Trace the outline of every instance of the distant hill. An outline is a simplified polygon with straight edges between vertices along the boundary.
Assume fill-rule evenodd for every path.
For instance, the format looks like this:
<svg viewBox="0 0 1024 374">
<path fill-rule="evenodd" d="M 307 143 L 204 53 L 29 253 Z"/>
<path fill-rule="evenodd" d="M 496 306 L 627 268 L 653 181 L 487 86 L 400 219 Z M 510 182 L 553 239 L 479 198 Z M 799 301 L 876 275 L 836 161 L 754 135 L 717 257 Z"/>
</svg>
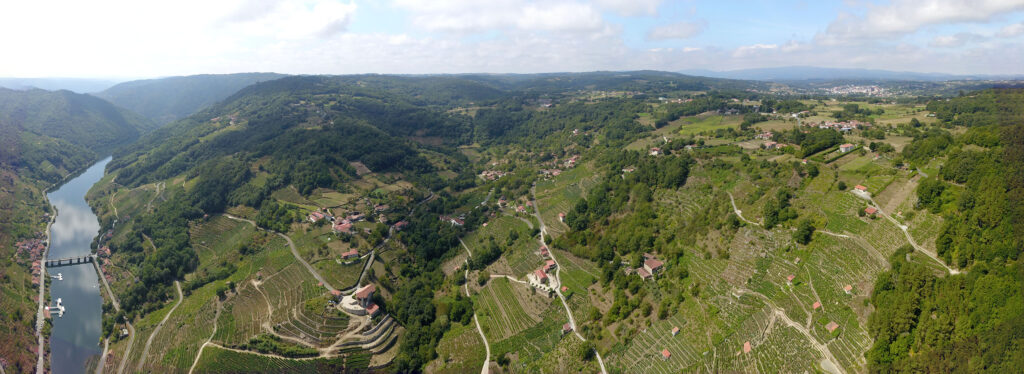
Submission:
<svg viewBox="0 0 1024 374">
<path fill-rule="evenodd" d="M 54 91 L 57 90 L 69 90 L 78 93 L 90 93 L 102 91 L 120 82 L 119 80 L 101 79 L 69 78 L 0 78 L 0 87 L 22 90 L 35 88 Z"/>
<path fill-rule="evenodd" d="M 518 90 L 536 92 L 564 92 L 568 90 L 581 90 L 585 89 L 602 90 L 642 91 L 649 94 L 676 90 L 697 91 L 712 89 L 734 89 L 767 88 L 766 84 L 759 82 L 736 80 L 736 78 L 687 75 L 673 72 L 655 71 L 625 71 L 619 72 L 603 71 L 601 72 L 566 73 L 524 74 L 476 74 L 458 75 L 462 78 L 489 83 L 506 90 Z"/>
<path fill-rule="evenodd" d="M 884 70 L 841 68 L 831 68 L 800 66 L 790 66 L 788 67 L 762 68 L 723 71 L 701 70 L 686 70 L 681 73 L 707 77 L 765 81 L 793 81 L 816 80 L 892 80 L 915 81 L 939 81 L 965 79 L 991 79 L 995 77 L 970 76 L 935 73 L 901 72 Z"/>
<path fill-rule="evenodd" d="M 278 79 L 287 75 L 272 73 L 240 73 L 221 75 L 197 75 L 133 81 L 121 83 L 95 94 L 97 96 L 124 108 L 131 110 L 161 125 L 187 116 L 222 100 L 230 96 L 239 90 L 254 83 Z"/>
<path fill-rule="evenodd" d="M 49 182 L 55 182 L 68 173 L 86 166 L 100 157 L 109 154 L 114 148 L 135 141 L 141 134 L 156 127 L 153 123 L 138 115 L 118 107 L 98 98 L 65 90 L 59 91 L 48 91 L 37 89 L 20 91 L 0 88 L 0 162 L 0 166 L 16 169 L 22 175 Z"/>
</svg>

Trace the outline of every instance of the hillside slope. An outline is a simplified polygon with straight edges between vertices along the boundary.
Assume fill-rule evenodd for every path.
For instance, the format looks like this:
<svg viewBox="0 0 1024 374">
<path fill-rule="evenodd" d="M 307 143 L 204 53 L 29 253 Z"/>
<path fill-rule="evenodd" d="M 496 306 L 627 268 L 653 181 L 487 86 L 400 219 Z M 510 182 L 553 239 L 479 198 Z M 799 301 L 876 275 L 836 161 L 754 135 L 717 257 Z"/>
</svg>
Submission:
<svg viewBox="0 0 1024 374">
<path fill-rule="evenodd" d="M 238 74 L 214 75 L 197 75 L 133 81 L 121 83 L 97 93 L 94 95 L 140 114 L 161 125 L 187 116 L 201 109 L 209 106 L 231 95 L 240 89 L 254 83 L 282 78 L 286 75 L 273 73 L 242 73 Z"/>
</svg>

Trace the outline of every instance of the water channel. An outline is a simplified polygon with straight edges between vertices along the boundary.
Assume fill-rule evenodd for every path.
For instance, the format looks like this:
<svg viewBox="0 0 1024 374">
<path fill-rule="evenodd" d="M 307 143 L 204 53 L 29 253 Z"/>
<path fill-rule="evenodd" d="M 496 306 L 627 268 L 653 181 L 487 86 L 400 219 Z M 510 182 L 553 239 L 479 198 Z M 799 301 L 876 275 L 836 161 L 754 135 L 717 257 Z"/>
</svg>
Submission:
<svg viewBox="0 0 1024 374">
<path fill-rule="evenodd" d="M 66 310 L 62 317 L 53 312 L 53 325 L 49 343 L 51 371 L 56 374 L 73 373 L 85 373 L 88 360 L 97 358 L 103 347 L 99 345 L 102 323 L 102 300 L 98 274 L 91 263 L 46 268 L 49 276 L 62 275 L 63 280 L 53 279 L 49 291 L 52 307 L 60 297 Z M 85 196 L 89 189 L 103 177 L 105 167 L 111 159 L 107 158 L 90 167 L 80 175 L 68 181 L 47 195 L 50 202 L 57 210 L 56 220 L 51 229 L 51 243 L 47 257 L 53 259 L 86 255 L 92 252 L 90 245 L 100 230 L 98 219 L 86 202 Z"/>
</svg>

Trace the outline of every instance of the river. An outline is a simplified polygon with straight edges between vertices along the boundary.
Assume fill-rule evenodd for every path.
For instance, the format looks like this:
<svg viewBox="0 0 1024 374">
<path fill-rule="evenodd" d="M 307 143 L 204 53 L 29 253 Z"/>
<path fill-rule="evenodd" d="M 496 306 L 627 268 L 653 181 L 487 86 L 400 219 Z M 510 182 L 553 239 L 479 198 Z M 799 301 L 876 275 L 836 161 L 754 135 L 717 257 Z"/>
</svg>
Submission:
<svg viewBox="0 0 1024 374">
<path fill-rule="evenodd" d="M 102 325 L 102 300 L 98 274 L 91 263 L 47 268 L 48 275 L 62 274 L 63 280 L 53 279 L 49 291 L 52 304 L 60 297 L 67 311 L 61 318 L 54 312 L 49 346 L 52 372 L 57 374 L 70 373 L 85 373 L 87 361 L 101 354 L 102 349 L 99 344 Z M 50 202 L 57 210 L 56 220 L 51 229 L 51 243 L 47 257 L 52 259 L 85 255 L 92 252 L 90 245 L 94 237 L 98 235 L 100 228 L 99 221 L 84 199 L 89 189 L 103 177 L 105 166 L 112 159 L 108 157 L 90 167 L 84 172 L 47 195 Z"/>
</svg>

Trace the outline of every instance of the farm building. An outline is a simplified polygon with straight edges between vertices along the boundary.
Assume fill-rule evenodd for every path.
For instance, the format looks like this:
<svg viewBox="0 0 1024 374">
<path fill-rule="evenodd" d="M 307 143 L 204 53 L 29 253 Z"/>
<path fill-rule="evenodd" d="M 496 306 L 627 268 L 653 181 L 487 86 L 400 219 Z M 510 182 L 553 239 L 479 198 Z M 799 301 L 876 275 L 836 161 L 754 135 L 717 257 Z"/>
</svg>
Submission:
<svg viewBox="0 0 1024 374">
<path fill-rule="evenodd" d="M 821 308 L 822 304 L 821 305 L 820 301 L 817 301 L 812 304 L 812 308 L 813 310 L 817 310 L 817 309 Z"/>
<path fill-rule="evenodd" d="M 839 149 L 841 151 L 839 152 L 845 153 L 853 150 L 854 149 L 854 145 L 849 143 L 845 143 L 847 144 L 842 144 Z"/>
<path fill-rule="evenodd" d="M 543 271 L 546 273 L 550 272 L 556 268 L 557 266 L 554 260 L 549 259 L 548 261 L 547 259 L 543 269 Z"/>
<path fill-rule="evenodd" d="M 347 260 L 354 259 L 359 257 L 359 253 L 357 249 L 352 249 L 352 250 L 345 252 L 341 255 L 343 260 Z"/>
<path fill-rule="evenodd" d="M 661 154 L 662 150 L 661 149 L 657 147 L 653 147 L 652 149 L 651 147 L 649 154 L 653 156 L 657 156 Z"/>
<path fill-rule="evenodd" d="M 375 285 L 371 283 L 359 289 L 355 293 L 355 297 L 364 308 L 368 308 L 372 303 L 372 296 L 375 291 Z"/>
<path fill-rule="evenodd" d="M 878 211 L 876 208 L 872 207 L 868 207 L 864 209 L 864 212 L 869 215 L 872 215 L 877 213 Z"/>
<path fill-rule="evenodd" d="M 666 360 L 670 358 L 671 357 L 671 353 L 666 349 L 663 349 L 662 353 L 661 351 L 664 360 Z"/>
<path fill-rule="evenodd" d="M 672 331 L 672 335 L 674 336 L 678 335 L 678 334 L 680 331 L 679 327 L 673 327 Z"/>
<path fill-rule="evenodd" d="M 563 325 L 562 332 L 564 334 L 568 333 L 572 331 L 572 326 L 569 324 L 571 323 L 566 323 Z"/>
<path fill-rule="evenodd" d="M 788 275 L 786 279 L 787 279 L 787 284 L 790 284 L 790 286 L 795 278 L 795 275 Z"/>
<path fill-rule="evenodd" d="M 743 346 L 743 352 L 745 353 L 749 353 L 751 350 L 751 345 L 749 341 L 746 341 Z"/>
<path fill-rule="evenodd" d="M 852 290 L 852 286 L 850 285 L 845 285 L 843 288 L 844 292 L 848 294 L 850 294 Z"/>
</svg>

